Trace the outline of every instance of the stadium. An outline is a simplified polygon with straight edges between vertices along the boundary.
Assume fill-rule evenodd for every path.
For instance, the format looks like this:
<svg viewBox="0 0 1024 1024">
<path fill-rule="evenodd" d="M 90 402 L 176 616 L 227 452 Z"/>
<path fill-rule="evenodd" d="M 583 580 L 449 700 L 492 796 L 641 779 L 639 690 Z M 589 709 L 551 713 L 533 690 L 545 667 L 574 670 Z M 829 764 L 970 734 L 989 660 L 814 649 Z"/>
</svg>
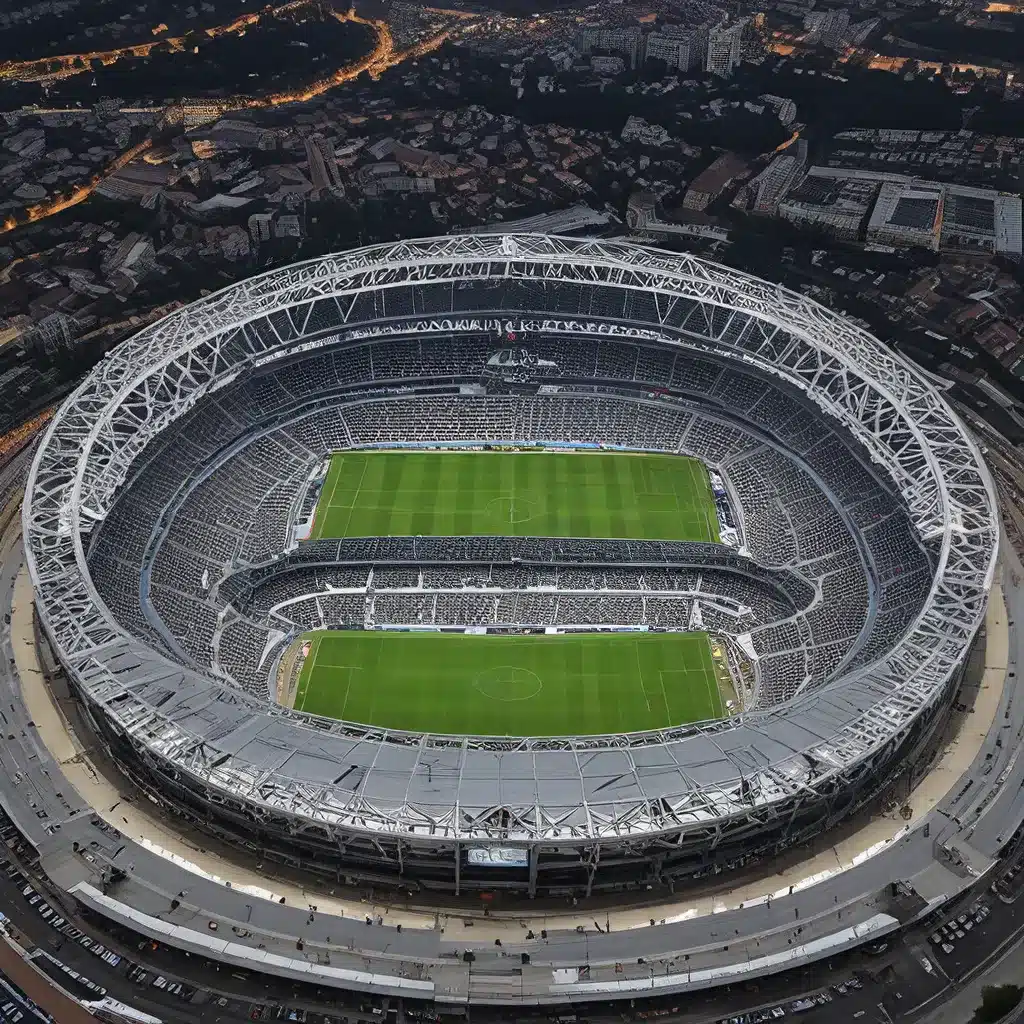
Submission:
<svg viewBox="0 0 1024 1024">
<path fill-rule="evenodd" d="M 421 893 L 585 897 L 689 882 L 771 856 L 837 825 L 902 773 L 944 720 L 983 617 L 995 568 L 999 525 L 992 486 L 974 442 L 927 379 L 858 326 L 802 296 L 699 259 L 611 241 L 487 234 L 409 241 L 316 259 L 247 280 L 178 310 L 110 353 L 57 413 L 37 452 L 26 490 L 22 525 L 40 624 L 94 729 L 125 774 L 156 802 L 255 857 L 333 880 Z"/>
</svg>

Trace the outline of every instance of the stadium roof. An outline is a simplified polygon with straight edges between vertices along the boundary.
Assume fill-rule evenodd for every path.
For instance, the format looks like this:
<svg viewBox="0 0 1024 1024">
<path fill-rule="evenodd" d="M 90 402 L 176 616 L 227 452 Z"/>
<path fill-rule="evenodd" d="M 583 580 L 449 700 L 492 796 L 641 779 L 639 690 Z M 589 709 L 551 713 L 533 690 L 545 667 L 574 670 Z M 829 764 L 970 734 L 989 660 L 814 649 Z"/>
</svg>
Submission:
<svg viewBox="0 0 1024 1024">
<path fill-rule="evenodd" d="M 312 260 L 241 282 L 174 312 L 107 355 L 54 417 L 33 466 L 23 511 L 28 562 L 43 626 L 76 687 L 121 736 L 225 801 L 238 801 L 297 827 L 328 827 L 368 834 L 392 833 L 436 843 L 459 841 L 596 841 L 651 835 L 799 805 L 853 778 L 867 760 L 895 750 L 921 715 L 942 700 L 981 623 L 995 562 L 998 528 L 992 484 L 971 438 L 924 377 L 862 329 L 798 294 L 698 259 L 617 242 L 487 234 L 401 242 Z M 548 331 L 579 335 L 606 331 L 620 338 L 699 349 L 791 383 L 855 436 L 902 493 L 918 535 L 937 551 L 936 574 L 928 602 L 906 634 L 875 662 L 783 706 L 700 727 L 628 736 L 506 741 L 398 734 L 328 723 L 264 704 L 175 663 L 126 632 L 110 615 L 88 574 L 84 538 L 108 513 L 136 458 L 165 426 L 244 371 L 347 337 L 401 335 L 402 318 L 381 320 L 372 296 L 388 295 L 392 310 L 402 289 L 444 284 L 451 314 L 415 328 L 449 333 L 480 328 L 472 298 L 476 287 L 508 279 L 572 284 L 577 294 L 610 289 L 631 294 L 632 319 L 612 323 L 576 309 L 542 308 L 565 292 L 538 287 L 531 314 L 543 318 Z"/>
</svg>

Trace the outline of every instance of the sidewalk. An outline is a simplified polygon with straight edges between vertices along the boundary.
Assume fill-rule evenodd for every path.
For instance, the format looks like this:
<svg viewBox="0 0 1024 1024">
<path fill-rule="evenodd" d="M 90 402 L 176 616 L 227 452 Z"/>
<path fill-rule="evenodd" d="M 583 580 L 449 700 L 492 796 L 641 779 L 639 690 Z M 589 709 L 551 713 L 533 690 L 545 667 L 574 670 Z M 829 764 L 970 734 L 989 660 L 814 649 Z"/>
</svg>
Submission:
<svg viewBox="0 0 1024 1024">
<path fill-rule="evenodd" d="M 1024 932 L 1021 932 L 1011 949 L 1007 952 L 996 966 L 980 974 L 959 990 L 950 990 L 943 994 L 942 1004 L 928 1016 L 921 1019 L 926 1024 L 968 1024 L 982 1000 L 983 987 L 1011 984 L 1024 985 Z M 1020 1016 L 1011 1014 L 1009 1021 L 1015 1021 Z"/>
</svg>

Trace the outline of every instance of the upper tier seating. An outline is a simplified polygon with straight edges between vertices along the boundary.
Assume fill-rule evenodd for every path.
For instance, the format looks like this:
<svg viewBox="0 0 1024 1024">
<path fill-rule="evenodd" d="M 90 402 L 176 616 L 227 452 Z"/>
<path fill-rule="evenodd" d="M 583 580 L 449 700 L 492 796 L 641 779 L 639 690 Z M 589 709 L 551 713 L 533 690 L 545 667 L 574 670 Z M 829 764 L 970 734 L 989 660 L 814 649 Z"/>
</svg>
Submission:
<svg viewBox="0 0 1024 1024">
<path fill-rule="evenodd" d="M 537 358 L 555 363 L 563 393 L 536 395 L 458 393 L 452 384 L 480 380 L 494 343 L 486 338 L 421 338 L 320 350 L 268 372 L 243 378 L 202 402 L 169 427 L 142 455 L 106 520 L 89 540 L 92 577 L 112 612 L 126 628 L 176 658 L 265 696 L 268 638 L 291 630 L 389 622 L 475 625 L 520 622 L 539 625 L 629 622 L 685 629 L 697 600 L 706 629 L 750 634 L 759 661 L 757 703 L 767 705 L 879 656 L 902 634 L 920 608 L 930 584 L 930 563 L 896 497 L 839 429 L 777 383 L 699 355 L 609 341 L 538 337 L 529 343 Z M 610 562 L 608 543 L 470 538 L 355 539 L 308 549 L 326 562 L 391 562 L 384 567 L 331 566 L 302 580 L 287 575 L 242 595 L 232 571 L 276 559 L 289 545 L 291 527 L 307 504 L 307 481 L 329 453 L 352 445 L 457 441 L 582 441 L 695 455 L 722 473 L 745 551 L 764 566 L 786 569 L 808 581 L 812 598 L 788 603 L 731 573 L 693 571 L 697 585 L 678 573 L 663 576 L 587 570 L 586 562 Z M 481 583 L 460 574 L 458 563 L 466 558 L 489 565 L 486 581 L 506 594 L 452 593 Z M 528 584 L 509 565 L 511 545 L 526 551 L 531 543 L 541 555 Z M 657 547 L 618 542 L 621 561 L 647 560 Z M 426 393 L 380 394 L 385 381 L 427 387 Z M 678 597 L 594 593 L 601 590 L 685 592 Z M 516 594 L 535 585 L 591 593 Z M 228 603 L 247 618 L 230 622 L 223 614 Z M 651 402 L 653 388 L 673 392 Z M 730 602 L 752 609 L 737 617 Z M 169 508 L 166 530 L 156 529 Z"/>
</svg>

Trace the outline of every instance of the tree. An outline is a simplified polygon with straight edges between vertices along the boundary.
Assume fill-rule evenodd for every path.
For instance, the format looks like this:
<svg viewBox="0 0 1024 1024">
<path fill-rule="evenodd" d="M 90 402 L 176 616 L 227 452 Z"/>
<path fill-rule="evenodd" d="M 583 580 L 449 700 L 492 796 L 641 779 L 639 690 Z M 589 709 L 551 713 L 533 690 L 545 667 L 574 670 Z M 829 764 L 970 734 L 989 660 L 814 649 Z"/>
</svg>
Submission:
<svg viewBox="0 0 1024 1024">
<path fill-rule="evenodd" d="M 1024 995 L 1024 989 L 1012 984 L 997 986 L 987 986 L 982 989 L 982 1004 L 975 1012 L 973 1019 L 974 1024 L 991 1024 L 1000 1020 L 1018 1005 Z"/>
</svg>

